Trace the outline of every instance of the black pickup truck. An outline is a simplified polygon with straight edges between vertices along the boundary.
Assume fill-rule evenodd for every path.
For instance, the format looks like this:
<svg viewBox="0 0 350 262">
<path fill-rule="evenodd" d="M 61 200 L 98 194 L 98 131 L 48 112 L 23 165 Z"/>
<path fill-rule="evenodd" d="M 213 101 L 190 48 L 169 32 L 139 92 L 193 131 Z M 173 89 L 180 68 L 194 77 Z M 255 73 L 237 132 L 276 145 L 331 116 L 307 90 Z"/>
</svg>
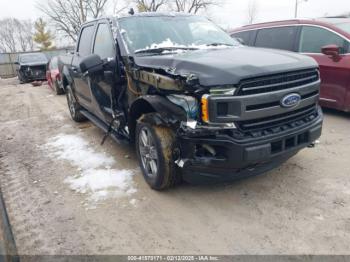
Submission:
<svg viewBox="0 0 350 262">
<path fill-rule="evenodd" d="M 280 165 L 302 149 L 313 144 L 321 135 L 323 116 L 318 104 L 320 80 L 318 67 L 315 61 L 308 57 L 284 51 L 244 47 L 218 27 L 204 17 L 182 14 L 143 13 L 114 18 L 105 18 L 86 23 L 82 27 L 74 55 L 60 56 L 60 70 L 62 74 L 69 108 L 73 120 L 80 122 L 89 119 L 102 129 L 117 141 L 128 141 L 135 144 L 139 161 L 145 180 L 153 189 L 160 190 L 173 186 L 183 179 L 193 183 L 203 182 L 207 183 L 230 180 L 263 173 Z"/>
</svg>

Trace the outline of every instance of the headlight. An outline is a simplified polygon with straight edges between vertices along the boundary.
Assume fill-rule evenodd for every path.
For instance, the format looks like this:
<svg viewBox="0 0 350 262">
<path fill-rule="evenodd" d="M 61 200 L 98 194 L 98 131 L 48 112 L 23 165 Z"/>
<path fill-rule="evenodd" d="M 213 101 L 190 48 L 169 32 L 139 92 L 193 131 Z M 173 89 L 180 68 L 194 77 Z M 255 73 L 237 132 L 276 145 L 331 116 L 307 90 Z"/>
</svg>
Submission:
<svg viewBox="0 0 350 262">
<path fill-rule="evenodd" d="M 196 98 L 190 96 L 180 95 L 170 95 L 166 97 L 173 103 L 181 107 L 185 110 L 187 114 L 187 118 L 193 120 L 197 118 L 199 111 L 199 104 Z"/>
<path fill-rule="evenodd" d="M 237 89 L 238 88 L 231 86 L 232 87 L 227 86 L 229 87 L 222 87 L 212 88 L 210 89 L 210 93 L 214 95 L 232 95 L 230 96 L 234 95 Z"/>
</svg>

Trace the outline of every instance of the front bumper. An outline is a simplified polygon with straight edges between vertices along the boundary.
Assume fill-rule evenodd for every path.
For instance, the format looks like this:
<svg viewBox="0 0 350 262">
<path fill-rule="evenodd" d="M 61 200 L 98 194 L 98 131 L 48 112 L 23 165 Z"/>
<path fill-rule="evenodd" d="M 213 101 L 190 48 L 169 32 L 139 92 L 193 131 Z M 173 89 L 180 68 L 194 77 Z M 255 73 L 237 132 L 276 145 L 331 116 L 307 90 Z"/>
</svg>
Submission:
<svg viewBox="0 0 350 262">
<path fill-rule="evenodd" d="M 277 167 L 304 148 L 310 145 L 321 136 L 323 117 L 322 112 L 319 108 L 318 118 L 304 126 L 272 136 L 266 137 L 262 137 L 254 141 L 239 141 L 227 135 L 213 135 L 202 137 L 193 137 L 181 136 L 180 138 L 183 179 L 192 183 L 203 183 L 222 182 L 260 174 Z M 204 144 L 207 149 L 208 146 L 216 151 L 215 156 L 207 153 L 199 153 Z"/>
<path fill-rule="evenodd" d="M 46 69 L 43 67 L 36 67 L 34 68 L 27 68 L 20 71 L 23 76 L 24 76 L 26 80 L 30 81 L 39 80 L 46 80 Z"/>
</svg>

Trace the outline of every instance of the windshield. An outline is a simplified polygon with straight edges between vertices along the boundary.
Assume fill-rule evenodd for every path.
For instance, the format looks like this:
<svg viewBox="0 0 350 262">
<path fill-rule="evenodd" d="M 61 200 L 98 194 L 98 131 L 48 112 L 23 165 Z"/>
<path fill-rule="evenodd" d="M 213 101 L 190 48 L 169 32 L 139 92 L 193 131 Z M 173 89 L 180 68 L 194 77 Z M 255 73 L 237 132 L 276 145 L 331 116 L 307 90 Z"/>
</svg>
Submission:
<svg viewBox="0 0 350 262">
<path fill-rule="evenodd" d="M 38 62 L 47 63 L 47 59 L 45 55 L 41 53 L 37 53 L 39 54 L 30 54 L 20 55 L 20 62 L 25 63 L 36 63 Z"/>
<path fill-rule="evenodd" d="M 350 33 L 350 22 L 348 22 L 344 23 L 336 24 L 337 27 L 348 33 Z"/>
<path fill-rule="evenodd" d="M 176 49 L 177 47 L 183 49 L 190 49 L 217 48 L 240 45 L 237 41 L 233 39 L 224 31 L 204 17 L 194 16 L 168 16 L 146 17 L 139 16 L 141 17 L 133 17 L 121 18 L 119 21 L 122 36 L 128 48 L 131 53 L 158 48 Z"/>
</svg>

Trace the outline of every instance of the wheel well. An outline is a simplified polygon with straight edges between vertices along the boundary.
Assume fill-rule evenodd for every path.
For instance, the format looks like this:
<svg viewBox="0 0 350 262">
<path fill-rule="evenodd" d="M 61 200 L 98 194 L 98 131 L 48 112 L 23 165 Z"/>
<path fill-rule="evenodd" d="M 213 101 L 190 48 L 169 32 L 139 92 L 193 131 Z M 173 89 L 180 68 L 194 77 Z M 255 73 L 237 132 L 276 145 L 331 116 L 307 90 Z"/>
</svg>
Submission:
<svg viewBox="0 0 350 262">
<path fill-rule="evenodd" d="M 156 111 L 151 104 L 147 101 L 143 99 L 139 99 L 133 103 L 129 112 L 128 121 L 129 130 L 130 134 L 130 141 L 133 142 L 135 141 L 135 137 L 136 125 L 138 119 L 144 114 L 151 113 Z"/>
<path fill-rule="evenodd" d="M 69 84 L 67 79 L 65 75 L 63 75 L 63 80 L 62 78 L 64 90 L 66 91 L 66 88 Z"/>
</svg>

